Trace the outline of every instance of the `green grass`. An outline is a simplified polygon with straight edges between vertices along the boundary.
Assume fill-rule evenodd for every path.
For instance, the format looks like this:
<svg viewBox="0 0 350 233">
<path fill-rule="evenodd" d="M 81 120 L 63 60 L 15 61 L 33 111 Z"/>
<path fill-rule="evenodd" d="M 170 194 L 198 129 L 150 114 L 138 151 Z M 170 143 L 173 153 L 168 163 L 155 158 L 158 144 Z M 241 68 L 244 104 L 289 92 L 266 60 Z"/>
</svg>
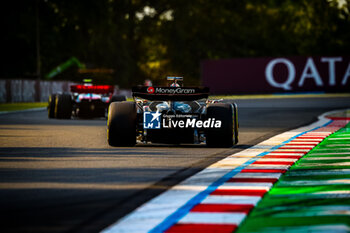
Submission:
<svg viewBox="0 0 350 233">
<path fill-rule="evenodd" d="M 23 110 L 35 108 L 47 107 L 47 102 L 35 102 L 33 103 L 1 103 L 0 106 L 0 112 L 13 111 Z"/>
</svg>

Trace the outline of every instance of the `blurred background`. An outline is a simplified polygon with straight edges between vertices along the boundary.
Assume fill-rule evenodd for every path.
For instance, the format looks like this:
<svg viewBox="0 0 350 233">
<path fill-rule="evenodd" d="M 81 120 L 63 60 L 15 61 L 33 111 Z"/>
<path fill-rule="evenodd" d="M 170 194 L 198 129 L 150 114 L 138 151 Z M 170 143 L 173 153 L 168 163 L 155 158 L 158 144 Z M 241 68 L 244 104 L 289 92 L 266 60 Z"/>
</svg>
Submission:
<svg viewBox="0 0 350 233">
<path fill-rule="evenodd" d="M 288 0 L 284 1 L 274 0 L 222 0 L 218 1 L 200 0 L 143 0 L 90 0 L 78 1 L 56 0 L 8 0 L 2 14 L 4 26 L 2 35 L 3 57 L 0 79 L 67 80 L 76 82 L 86 78 L 93 78 L 95 82 L 117 85 L 121 88 L 129 88 L 134 85 L 141 84 L 149 78 L 155 85 L 161 84 L 167 75 L 185 76 L 185 85 L 203 85 L 203 61 L 236 58 L 289 57 L 301 56 L 305 58 L 300 72 L 304 69 L 312 75 L 313 70 L 310 64 L 306 67 L 306 56 L 345 56 L 350 54 L 350 3 L 346 0 Z M 340 82 L 345 74 L 347 61 L 340 75 Z"/>
</svg>

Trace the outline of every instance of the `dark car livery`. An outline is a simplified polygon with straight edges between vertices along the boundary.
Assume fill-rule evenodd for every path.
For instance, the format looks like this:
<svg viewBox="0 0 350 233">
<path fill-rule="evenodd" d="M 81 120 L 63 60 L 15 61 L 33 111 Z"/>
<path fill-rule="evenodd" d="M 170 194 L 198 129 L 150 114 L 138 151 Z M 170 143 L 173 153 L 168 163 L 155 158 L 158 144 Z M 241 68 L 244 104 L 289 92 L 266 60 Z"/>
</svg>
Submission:
<svg viewBox="0 0 350 233">
<path fill-rule="evenodd" d="M 209 92 L 209 88 L 203 87 L 183 87 L 179 85 L 174 85 L 167 87 L 140 86 L 132 88 L 133 102 L 127 101 L 118 102 L 110 104 L 108 114 L 107 131 L 108 143 L 112 146 L 133 146 L 138 142 L 166 143 L 170 144 L 191 143 L 199 143 L 204 142 L 211 147 L 230 147 L 238 143 L 238 122 L 237 105 L 234 103 L 225 103 L 220 100 L 208 100 Z M 167 80 L 182 80 L 182 78 L 172 77 Z"/>
</svg>

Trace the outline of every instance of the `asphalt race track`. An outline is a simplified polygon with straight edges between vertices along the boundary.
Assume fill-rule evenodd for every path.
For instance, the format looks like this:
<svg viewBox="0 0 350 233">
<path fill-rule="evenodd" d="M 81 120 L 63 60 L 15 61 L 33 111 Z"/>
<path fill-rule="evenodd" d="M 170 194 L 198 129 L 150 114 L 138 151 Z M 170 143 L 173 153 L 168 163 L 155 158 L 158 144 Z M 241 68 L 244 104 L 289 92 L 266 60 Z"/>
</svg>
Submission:
<svg viewBox="0 0 350 233">
<path fill-rule="evenodd" d="M 163 145 L 141 144 L 131 148 L 113 148 L 108 146 L 106 139 L 106 119 L 82 120 L 48 120 L 46 111 L 4 114 L 0 116 L 0 210 L 1 232 L 97 232 L 103 229 L 148 200 L 189 176 L 222 158 L 258 143 L 274 135 L 315 121 L 317 116 L 327 111 L 350 107 L 350 97 L 341 97 L 325 98 L 253 99 L 238 100 L 240 132 L 240 141 L 238 145 L 229 149 L 208 148 L 204 145 Z"/>
</svg>

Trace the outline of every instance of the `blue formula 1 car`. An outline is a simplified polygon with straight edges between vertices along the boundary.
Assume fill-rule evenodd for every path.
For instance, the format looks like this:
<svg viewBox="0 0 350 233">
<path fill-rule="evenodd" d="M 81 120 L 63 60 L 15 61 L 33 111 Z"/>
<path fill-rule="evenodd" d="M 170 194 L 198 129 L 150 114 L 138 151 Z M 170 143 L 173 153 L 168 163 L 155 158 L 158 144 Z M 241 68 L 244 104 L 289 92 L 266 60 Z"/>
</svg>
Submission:
<svg viewBox="0 0 350 233">
<path fill-rule="evenodd" d="M 155 87 L 139 86 L 132 89 L 134 101 L 130 103 L 126 101 L 111 103 L 108 112 L 107 134 L 109 146 L 133 146 L 138 142 L 145 142 L 174 144 L 187 143 L 199 143 L 204 142 L 211 147 L 231 147 L 238 142 L 238 122 L 237 105 L 234 103 L 225 103 L 220 100 L 208 100 L 209 92 L 209 88 L 203 87 L 182 87 L 182 77 L 167 77 L 173 83 L 167 87 Z"/>
</svg>

